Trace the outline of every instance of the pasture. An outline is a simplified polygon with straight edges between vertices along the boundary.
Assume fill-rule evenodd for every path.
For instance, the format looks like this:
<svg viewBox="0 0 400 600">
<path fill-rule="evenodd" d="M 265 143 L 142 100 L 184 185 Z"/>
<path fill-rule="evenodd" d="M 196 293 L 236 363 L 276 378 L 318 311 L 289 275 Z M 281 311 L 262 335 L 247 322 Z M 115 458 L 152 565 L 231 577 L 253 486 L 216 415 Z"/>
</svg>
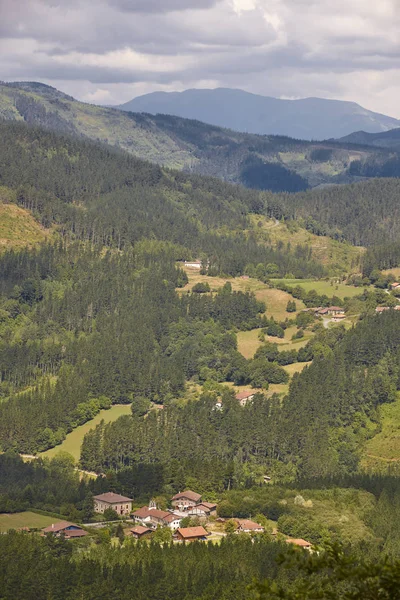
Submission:
<svg viewBox="0 0 400 600">
<path fill-rule="evenodd" d="M 389 465 L 395 466 L 397 464 L 400 468 L 400 394 L 398 394 L 398 398 L 396 402 L 389 404 L 385 404 L 380 407 L 381 421 L 382 428 L 380 432 L 367 441 L 364 447 L 362 455 L 361 466 L 367 469 L 382 471 L 380 470 L 386 470 Z"/>
<path fill-rule="evenodd" d="M 202 275 L 195 269 L 185 267 L 184 269 L 190 282 L 183 288 L 177 289 L 178 293 L 183 293 L 189 291 L 198 283 L 208 283 L 212 292 L 216 292 L 228 282 L 230 283 L 234 291 L 253 292 L 258 300 L 265 302 L 267 308 L 266 315 L 280 321 L 287 318 L 292 318 L 305 307 L 304 303 L 300 300 L 295 300 L 297 313 L 287 313 L 286 308 L 288 301 L 293 299 L 291 295 L 283 291 L 271 288 L 257 279 L 238 277 L 234 278 L 212 277 L 206 275 Z"/>
<path fill-rule="evenodd" d="M 40 515 L 29 511 L 10 514 L 4 513 L 0 514 L 0 533 L 4 533 L 11 529 L 17 529 L 25 527 L 32 529 L 41 529 L 50 525 L 57 520 L 53 517 Z"/>
<path fill-rule="evenodd" d="M 77 462 L 80 457 L 80 451 L 82 442 L 85 435 L 88 431 L 98 425 L 103 419 L 105 423 L 113 422 L 121 416 L 131 414 L 131 409 L 130 405 L 113 405 L 110 409 L 100 411 L 96 417 L 83 425 L 78 427 L 68 434 L 62 444 L 48 450 L 40 455 L 41 456 L 49 458 L 53 458 L 58 452 L 67 452 L 74 457 Z"/>
<path fill-rule="evenodd" d="M 348 297 L 350 298 L 362 294 L 364 288 L 357 287 L 349 285 L 345 285 L 344 283 L 337 283 L 333 280 L 329 280 L 295 279 L 276 279 L 271 281 L 275 284 L 284 283 L 292 287 L 299 286 L 307 291 L 314 290 L 320 295 L 326 295 L 329 297 L 336 296 L 342 299 Z"/>
</svg>

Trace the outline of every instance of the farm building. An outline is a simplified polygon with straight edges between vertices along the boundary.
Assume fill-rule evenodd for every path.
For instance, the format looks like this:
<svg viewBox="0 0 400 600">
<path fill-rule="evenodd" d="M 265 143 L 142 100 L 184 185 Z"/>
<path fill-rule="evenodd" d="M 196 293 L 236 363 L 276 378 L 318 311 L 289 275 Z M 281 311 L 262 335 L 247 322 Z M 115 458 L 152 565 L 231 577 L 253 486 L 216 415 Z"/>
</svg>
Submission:
<svg viewBox="0 0 400 600">
<path fill-rule="evenodd" d="M 194 541 L 198 540 L 205 541 L 208 535 L 209 535 L 207 531 L 201 526 L 196 526 L 198 527 L 179 528 L 176 533 L 176 539 L 183 541 Z"/>
<path fill-rule="evenodd" d="M 330 306 L 332 307 L 328 307 L 327 312 L 328 315 L 334 316 L 344 314 L 344 309 L 340 307 L 334 306 Z"/>
<path fill-rule="evenodd" d="M 285 542 L 302 548 L 307 550 L 311 550 L 312 548 L 312 544 L 306 540 L 299 538 L 300 539 L 288 538 L 285 541 Z"/>
<path fill-rule="evenodd" d="M 391 289 L 393 290 L 400 289 L 400 283 L 398 282 L 393 282 L 391 285 Z"/>
<path fill-rule="evenodd" d="M 138 539 L 142 539 L 143 537 L 147 537 L 151 534 L 153 530 L 150 528 L 141 525 L 137 525 L 131 529 L 130 530 L 130 535 L 135 538 Z"/>
<path fill-rule="evenodd" d="M 237 519 L 238 528 L 237 529 L 237 533 L 261 533 L 265 530 L 264 529 L 261 525 L 257 523 L 247 519 Z"/>
<path fill-rule="evenodd" d="M 206 517 L 211 516 L 216 514 L 216 510 L 217 506 L 215 503 L 201 502 L 202 503 L 198 504 L 190 509 L 189 509 L 188 513 L 191 515 L 196 515 L 202 517 Z"/>
<path fill-rule="evenodd" d="M 197 269 L 200 270 L 202 265 L 201 261 L 185 261 L 184 263 L 185 267 L 193 269 Z"/>
<path fill-rule="evenodd" d="M 254 392 L 246 390 L 241 392 L 237 393 L 235 397 L 239 402 L 241 406 L 244 406 L 250 401 L 254 398 Z"/>
<path fill-rule="evenodd" d="M 150 502 L 149 507 L 143 507 L 135 511 L 132 515 L 135 522 L 154 529 L 158 526 L 167 526 L 174 530 L 179 527 L 181 520 L 180 516 L 168 511 L 158 510 L 154 502 Z"/>
<path fill-rule="evenodd" d="M 60 521 L 42 529 L 42 535 L 51 534 L 57 537 L 63 536 L 68 539 L 83 537 L 89 534 L 79 526 L 73 523 L 65 521 Z"/>
<path fill-rule="evenodd" d="M 132 504 L 133 500 L 127 497 L 111 492 L 106 492 L 108 493 L 101 494 L 94 497 L 94 511 L 98 513 L 104 513 L 105 510 L 110 508 L 115 511 L 119 515 L 129 515 L 132 509 Z"/>
<path fill-rule="evenodd" d="M 190 490 L 186 490 L 177 494 L 172 498 L 171 503 L 174 508 L 178 508 L 180 510 L 187 510 L 201 502 L 201 495 L 197 493 Z"/>
</svg>

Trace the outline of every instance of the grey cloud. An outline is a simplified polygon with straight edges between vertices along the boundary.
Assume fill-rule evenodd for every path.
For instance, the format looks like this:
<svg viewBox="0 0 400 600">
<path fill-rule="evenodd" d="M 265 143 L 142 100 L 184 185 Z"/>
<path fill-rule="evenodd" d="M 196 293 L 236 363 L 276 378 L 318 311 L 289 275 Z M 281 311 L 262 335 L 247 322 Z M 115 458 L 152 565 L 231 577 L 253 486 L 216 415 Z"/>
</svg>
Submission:
<svg viewBox="0 0 400 600">
<path fill-rule="evenodd" d="M 108 4 L 126 12 L 149 13 L 165 13 L 175 11 L 180 11 L 194 9 L 206 9 L 214 6 L 221 0 L 108 0 Z"/>
<path fill-rule="evenodd" d="M 348 98 L 354 86 L 354 99 L 362 103 L 363 95 L 383 103 L 385 89 L 400 91 L 400 70 L 398 66 L 400 54 L 400 11 L 396 12 L 397 0 L 383 0 L 379 3 L 342 0 L 251 0 L 96 0 L 0 0 L 0 78 L 12 79 L 23 78 L 70 82 L 72 90 L 85 90 L 110 89 L 118 96 L 118 85 L 125 95 L 115 101 L 128 100 L 129 86 L 137 90 L 140 83 L 144 89 L 195 87 L 209 81 L 214 85 L 241 87 L 252 91 L 274 95 L 328 95 Z"/>
</svg>

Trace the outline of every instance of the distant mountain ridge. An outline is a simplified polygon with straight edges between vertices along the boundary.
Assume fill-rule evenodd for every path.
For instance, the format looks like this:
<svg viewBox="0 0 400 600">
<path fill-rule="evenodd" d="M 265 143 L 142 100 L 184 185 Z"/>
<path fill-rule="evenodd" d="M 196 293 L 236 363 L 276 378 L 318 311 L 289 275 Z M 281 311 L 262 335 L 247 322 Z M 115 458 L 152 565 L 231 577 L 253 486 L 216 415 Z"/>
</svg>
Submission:
<svg viewBox="0 0 400 600">
<path fill-rule="evenodd" d="M 369 133 L 365 131 L 357 131 L 347 136 L 342 137 L 337 140 L 340 143 L 358 144 L 395 150 L 396 151 L 400 151 L 400 127 L 388 131 L 377 133 Z"/>
<path fill-rule="evenodd" d="M 390 171 L 381 172 L 392 155 L 390 150 L 365 146 L 355 146 L 335 141 L 315 142 L 297 140 L 282 136 L 271 136 L 242 133 L 194 120 L 168 115 L 155 115 L 129 112 L 80 102 L 52 87 L 38 82 L 0 83 L 0 119 L 12 121 L 22 121 L 79 137 L 84 137 L 120 148 L 138 157 L 168 167 L 180 169 L 201 175 L 210 175 L 232 183 L 241 183 L 248 187 L 275 191 L 295 192 L 322 185 L 337 183 L 351 183 L 367 176 L 398 176 L 400 164 L 390 164 Z"/>
<path fill-rule="evenodd" d="M 137 97 L 130 101 L 117 107 L 121 110 L 154 114 L 168 114 L 191 119 L 195 119 L 218 126 L 256 134 L 283 135 L 298 139 L 315 140 L 323 140 L 331 138 L 339 138 L 359 130 L 363 130 L 373 133 L 386 131 L 400 126 L 400 120 L 367 110 L 354 102 L 316 98 L 309 98 L 294 100 L 280 99 L 253 94 L 238 89 L 219 88 L 215 89 L 191 89 L 181 92 L 156 92 Z"/>
</svg>

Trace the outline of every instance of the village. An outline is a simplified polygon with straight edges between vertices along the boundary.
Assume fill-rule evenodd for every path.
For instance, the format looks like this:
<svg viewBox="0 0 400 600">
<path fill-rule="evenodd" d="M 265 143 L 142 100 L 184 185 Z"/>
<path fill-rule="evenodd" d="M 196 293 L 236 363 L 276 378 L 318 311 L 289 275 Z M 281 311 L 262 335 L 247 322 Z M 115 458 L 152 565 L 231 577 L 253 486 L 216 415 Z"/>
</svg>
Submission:
<svg viewBox="0 0 400 600">
<path fill-rule="evenodd" d="M 217 516 L 217 503 L 204 501 L 201 494 L 190 490 L 185 490 L 174 495 L 170 501 L 171 508 L 165 510 L 159 509 L 155 501 L 151 500 L 148 505 L 132 510 L 133 499 L 113 492 L 104 493 L 94 497 L 94 512 L 98 515 L 107 515 L 107 511 L 113 511 L 119 518 L 118 523 L 123 523 L 124 537 L 136 540 L 151 540 L 155 532 L 164 529 L 170 533 L 166 540 L 171 539 L 175 543 L 200 542 L 209 541 L 218 543 L 222 538 L 230 534 L 236 535 L 245 534 L 252 536 L 259 534 L 269 534 L 272 540 L 281 541 L 306 550 L 312 551 L 312 544 L 306 540 L 293 538 L 280 534 L 275 526 L 268 531 L 261 524 L 248 518 L 223 518 Z M 70 540 L 84 538 L 100 527 L 106 527 L 111 522 L 103 521 L 81 525 L 67 521 L 60 521 L 43 528 L 40 532 L 42 536 L 53 536 Z M 265 483 L 269 483 L 270 478 L 265 475 Z M 29 532 L 28 527 L 23 529 Z"/>
</svg>

